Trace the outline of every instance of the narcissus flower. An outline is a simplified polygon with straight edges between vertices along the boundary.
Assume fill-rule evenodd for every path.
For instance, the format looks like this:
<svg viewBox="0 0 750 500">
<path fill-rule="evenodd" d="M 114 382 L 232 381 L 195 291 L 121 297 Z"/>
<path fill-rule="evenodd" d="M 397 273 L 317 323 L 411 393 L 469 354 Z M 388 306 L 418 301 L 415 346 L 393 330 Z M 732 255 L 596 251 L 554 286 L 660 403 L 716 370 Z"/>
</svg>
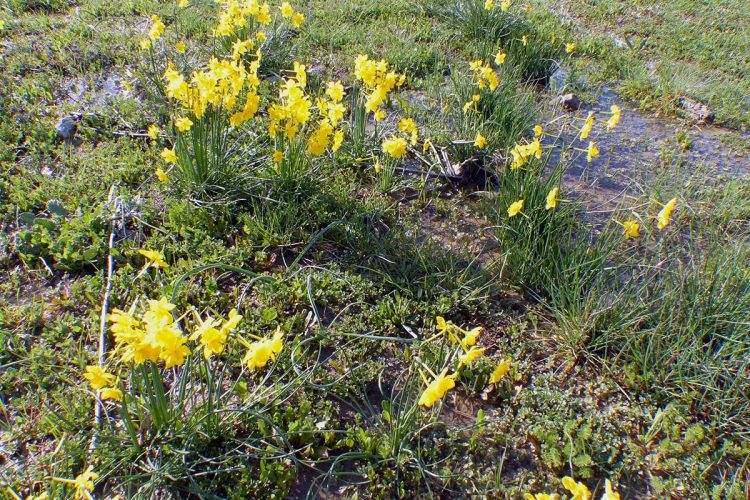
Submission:
<svg viewBox="0 0 750 500">
<path fill-rule="evenodd" d="M 142 39 L 139 44 L 141 50 L 147 50 L 151 48 L 152 44 L 151 45 L 151 40 L 146 38 L 147 39 Z"/>
<path fill-rule="evenodd" d="M 382 169 L 379 158 L 376 158 L 376 160 L 374 166 L 374 170 L 376 174 L 378 174 L 380 173 Z"/>
<path fill-rule="evenodd" d="M 506 12 L 509 8 L 512 2 L 511 0 L 503 0 L 501 4 L 501 10 L 504 12 Z"/>
<path fill-rule="evenodd" d="M 329 81 L 326 85 L 326 94 L 330 97 L 333 102 L 342 102 L 344 95 L 344 87 L 341 81 Z"/>
<path fill-rule="evenodd" d="M 590 140 L 587 150 L 587 163 L 591 163 L 593 159 L 599 156 L 599 151 L 594 142 Z"/>
<path fill-rule="evenodd" d="M 585 484 L 580 482 L 576 482 L 572 477 L 567 476 L 562 479 L 562 483 L 565 488 L 572 494 L 571 500 L 589 500 L 591 497 L 591 493 Z"/>
<path fill-rule="evenodd" d="M 472 96 L 472 100 L 466 102 L 463 107 L 463 112 L 467 112 L 471 109 L 472 109 L 477 112 L 477 104 L 480 99 L 480 94 L 475 94 Z"/>
<path fill-rule="evenodd" d="M 283 332 L 278 327 L 272 338 L 265 338 L 248 345 L 248 350 L 243 359 L 243 363 L 251 370 L 264 367 L 268 362 L 276 360 L 276 355 L 280 353 L 283 347 Z"/>
<path fill-rule="evenodd" d="M 636 238 L 640 235 L 639 231 L 640 225 L 635 219 L 631 219 L 626 221 L 622 223 L 623 227 L 623 236 L 627 239 Z"/>
<path fill-rule="evenodd" d="M 293 26 L 293 27 L 298 28 L 303 24 L 305 17 L 303 13 L 297 12 L 292 17 L 291 22 Z"/>
<path fill-rule="evenodd" d="M 455 379 L 458 374 L 447 375 L 448 368 L 445 368 L 434 380 L 427 385 L 427 387 L 420 397 L 418 404 L 425 407 L 430 408 L 438 401 L 442 399 L 447 392 L 455 387 Z"/>
<path fill-rule="evenodd" d="M 620 494 L 614 491 L 612 484 L 609 479 L 605 479 L 605 492 L 601 499 L 602 500 L 620 500 Z"/>
<path fill-rule="evenodd" d="M 164 148 L 160 155 L 164 160 L 165 162 L 170 163 L 176 163 L 177 161 L 177 157 L 174 148 L 170 149 L 166 148 Z"/>
<path fill-rule="evenodd" d="M 621 116 L 621 108 L 617 105 L 612 105 L 610 109 L 612 113 L 610 117 L 606 122 L 608 131 L 616 127 L 620 120 Z"/>
<path fill-rule="evenodd" d="M 459 365 L 467 365 L 483 355 L 486 349 L 484 348 L 472 347 L 462 355 L 459 359 Z"/>
<path fill-rule="evenodd" d="M 151 16 L 152 22 L 148 35 L 151 40 L 157 40 L 163 34 L 165 27 L 164 23 L 160 19 L 156 14 Z"/>
<path fill-rule="evenodd" d="M 160 128 L 155 124 L 151 124 L 147 129 L 147 134 L 150 138 L 154 140 L 158 138 L 160 132 Z"/>
<path fill-rule="evenodd" d="M 489 383 L 494 384 L 498 383 L 505 375 L 509 371 L 511 364 L 511 360 L 507 359 L 499 363 L 495 368 L 492 373 L 490 378 Z"/>
<path fill-rule="evenodd" d="M 582 140 L 587 139 L 592 129 L 594 122 L 594 112 L 589 112 L 584 124 L 580 132 L 580 136 Z"/>
<path fill-rule="evenodd" d="M 574 51 L 576 47 L 576 43 L 572 42 L 568 42 L 570 43 L 566 43 L 565 51 L 569 54 L 573 52 Z"/>
<path fill-rule="evenodd" d="M 474 144 L 474 146 L 480 149 L 482 149 L 486 146 L 487 142 L 486 138 L 479 132 L 478 132 L 475 139 Z"/>
<path fill-rule="evenodd" d="M 494 1 L 492 0 L 486 0 L 484 6 L 485 9 L 487 10 L 491 10 L 494 6 Z"/>
<path fill-rule="evenodd" d="M 113 400 L 121 402 L 123 397 L 122 392 L 116 388 L 109 387 L 103 389 L 100 394 L 101 400 Z"/>
<path fill-rule="evenodd" d="M 495 64 L 497 65 L 501 65 L 505 62 L 507 55 L 506 53 L 502 51 L 498 51 L 498 52 L 495 57 Z"/>
<path fill-rule="evenodd" d="M 538 124 L 533 127 L 533 129 L 535 137 L 541 137 L 544 132 L 543 128 Z"/>
<path fill-rule="evenodd" d="M 175 120 L 175 125 L 179 131 L 188 131 L 192 127 L 193 123 L 188 117 L 180 117 Z"/>
<path fill-rule="evenodd" d="M 559 187 L 554 187 L 548 192 L 546 199 L 546 207 L 545 205 L 546 211 L 556 207 L 559 200 L 558 200 L 557 196 L 559 192 Z"/>
<path fill-rule="evenodd" d="M 188 6 L 188 0 L 179 0 L 178 3 L 178 7 L 183 8 Z"/>
<path fill-rule="evenodd" d="M 675 207 L 677 201 L 677 197 L 674 197 L 664 206 L 657 216 L 658 226 L 659 230 L 663 230 L 670 222 L 671 218 L 671 214 Z"/>
<path fill-rule="evenodd" d="M 559 500 L 559 496 L 557 494 L 537 493 L 538 494 L 524 493 L 524 500 Z"/>
<path fill-rule="evenodd" d="M 98 479 L 99 475 L 93 472 L 93 466 L 89 466 L 80 474 L 73 479 L 69 479 L 54 477 L 51 480 L 58 482 L 72 485 L 74 489 L 74 500 L 91 500 L 92 498 L 90 493 L 94 488 L 94 480 Z"/>
<path fill-rule="evenodd" d="M 178 41 L 175 47 L 178 54 L 182 54 L 185 52 L 186 48 L 185 43 L 182 41 Z"/>
<path fill-rule="evenodd" d="M 395 158 L 399 158 L 403 156 L 407 149 L 407 144 L 405 139 L 400 137 L 393 136 L 384 140 L 382 146 L 384 151 L 391 156 Z"/>
<path fill-rule="evenodd" d="M 397 126 L 398 130 L 404 133 L 410 134 L 410 142 L 412 146 L 416 145 L 418 141 L 418 129 L 415 121 L 411 118 L 402 118 L 399 122 Z"/>
<path fill-rule="evenodd" d="M 159 252 L 154 250 L 148 250 L 142 249 L 138 251 L 142 255 L 148 260 L 149 265 L 154 265 L 158 267 L 165 268 L 169 266 L 164 259 L 163 255 Z"/>
<path fill-rule="evenodd" d="M 85 368 L 84 378 L 89 381 L 91 387 L 95 392 L 106 386 L 111 385 L 115 382 L 116 379 L 114 375 L 106 372 L 99 366 L 90 365 Z"/>
<path fill-rule="evenodd" d="M 282 151 L 281 151 L 278 150 L 273 153 L 273 161 L 276 163 L 280 163 L 283 159 L 284 156 Z"/>
<path fill-rule="evenodd" d="M 521 40 L 524 46 L 527 46 L 528 42 L 528 37 L 527 35 L 523 35 Z"/>
<path fill-rule="evenodd" d="M 288 18 L 292 17 L 294 13 L 294 9 L 292 7 L 289 2 L 283 2 L 279 7 L 282 15 L 284 18 Z"/>
<path fill-rule="evenodd" d="M 169 182 L 169 178 L 163 169 L 157 167 L 155 171 L 155 175 L 158 179 L 160 181 L 165 183 Z"/>
<path fill-rule="evenodd" d="M 524 201 L 525 200 L 521 199 L 515 202 L 514 202 L 508 207 L 507 212 L 509 217 L 513 217 L 519 214 L 523 208 L 524 204 Z"/>
</svg>

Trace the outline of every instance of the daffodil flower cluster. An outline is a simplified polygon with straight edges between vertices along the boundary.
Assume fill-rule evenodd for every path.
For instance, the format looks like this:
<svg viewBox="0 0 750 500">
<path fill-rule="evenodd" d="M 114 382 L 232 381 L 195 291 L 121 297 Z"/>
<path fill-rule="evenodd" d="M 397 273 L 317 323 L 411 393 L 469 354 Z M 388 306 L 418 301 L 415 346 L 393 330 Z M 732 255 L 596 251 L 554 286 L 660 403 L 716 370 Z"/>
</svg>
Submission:
<svg viewBox="0 0 750 500">
<path fill-rule="evenodd" d="M 447 392 L 455 387 L 455 381 L 459 375 L 461 367 L 468 365 L 483 356 L 486 348 L 477 347 L 476 343 L 481 331 L 481 327 L 476 327 L 469 330 L 464 329 L 450 321 L 447 321 L 439 315 L 436 319 L 436 335 L 427 340 L 427 342 L 439 337 L 446 337 L 450 343 L 461 346 L 462 354 L 458 357 L 458 370 L 448 376 L 448 368 L 443 369 L 439 375 L 432 374 L 432 379 L 428 380 L 423 376 L 426 387 L 418 402 L 419 405 L 429 408 L 442 399 Z M 510 360 L 504 360 L 495 367 L 489 379 L 489 384 L 498 384 L 510 369 Z"/>
<path fill-rule="evenodd" d="M 212 58 L 205 69 L 194 72 L 189 82 L 170 62 L 164 73 L 167 97 L 177 101 L 182 107 L 184 112 L 191 113 L 195 119 L 202 119 L 209 105 L 230 112 L 235 111 L 230 117 L 230 125 L 236 126 L 252 118 L 258 110 L 259 100 L 256 89 L 260 83 L 257 75 L 261 57 L 259 49 L 255 54 L 256 58 L 246 65 L 243 56 L 248 47 L 252 47 L 252 41 L 244 41 L 244 50 L 236 45 L 231 59 L 222 59 Z M 174 122 L 179 131 L 188 131 L 194 122 L 186 117 L 178 117 Z M 240 102 L 244 93 L 244 103 Z"/>
<path fill-rule="evenodd" d="M 389 70 L 385 60 L 381 60 L 377 61 L 369 59 L 368 55 L 358 55 L 355 60 L 355 69 L 354 74 L 356 79 L 362 82 L 365 90 L 364 103 L 366 110 L 373 113 L 376 120 L 381 121 L 385 118 L 385 113 L 383 106 L 390 92 L 397 88 L 399 88 L 405 83 L 405 75 L 396 73 L 395 71 Z"/>
<path fill-rule="evenodd" d="M 517 143 L 511 151 L 512 160 L 510 164 L 511 169 L 516 170 L 526 165 L 531 157 L 535 157 L 540 160 L 542 156 L 542 150 L 541 143 L 537 135 L 532 142 L 525 144 Z"/>
<path fill-rule="evenodd" d="M 344 138 L 344 132 L 341 130 L 340 125 L 346 111 L 346 107 L 343 102 L 344 92 L 343 84 L 339 81 L 331 81 L 327 83 L 325 95 L 320 97 L 316 101 L 316 107 L 319 115 L 317 128 L 313 131 L 308 139 L 307 147 L 307 151 L 315 156 L 319 156 L 323 154 L 330 145 L 331 151 L 335 153 L 340 147 Z"/>
<path fill-rule="evenodd" d="M 271 23 L 270 7 L 267 1 L 261 4 L 256 0 L 247 0 L 242 2 L 235 0 L 228 0 L 223 6 L 214 34 L 218 36 L 227 36 L 236 35 L 242 29 L 249 26 L 249 18 L 262 25 L 267 25 Z"/>
<path fill-rule="evenodd" d="M 188 338 L 183 334 L 172 313 L 176 306 L 164 298 L 157 300 L 148 300 L 148 309 L 142 314 L 140 318 L 136 318 L 132 310 L 128 312 L 116 310 L 110 315 L 111 330 L 114 336 L 116 348 L 122 362 L 133 362 L 138 365 L 149 361 L 153 362 L 162 361 L 166 368 L 182 365 L 191 351 L 186 345 Z"/>
<path fill-rule="evenodd" d="M 493 92 L 499 85 L 499 79 L 496 71 L 489 63 L 485 63 L 481 60 L 476 60 L 471 62 L 470 63 L 470 67 L 474 74 L 477 86 L 481 89 L 489 88 Z"/>
<path fill-rule="evenodd" d="M 279 90 L 279 100 L 268 108 L 269 122 L 268 131 L 271 138 L 276 138 L 277 134 L 281 131 L 286 139 L 294 139 L 302 126 L 310 119 L 312 102 L 309 96 L 305 94 L 305 89 L 307 80 L 306 67 L 295 61 L 293 71 L 294 75 L 284 80 Z"/>
</svg>

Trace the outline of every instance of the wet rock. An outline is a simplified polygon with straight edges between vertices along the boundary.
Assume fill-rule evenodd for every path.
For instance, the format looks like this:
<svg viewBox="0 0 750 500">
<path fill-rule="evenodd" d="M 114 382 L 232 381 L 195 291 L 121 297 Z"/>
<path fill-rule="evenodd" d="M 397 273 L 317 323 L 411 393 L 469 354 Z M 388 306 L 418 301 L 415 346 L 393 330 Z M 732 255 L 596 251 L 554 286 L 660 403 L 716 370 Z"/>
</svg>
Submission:
<svg viewBox="0 0 750 500">
<path fill-rule="evenodd" d="M 560 95 L 559 102 L 563 109 L 567 111 L 575 111 L 579 109 L 581 105 L 579 98 L 573 93 L 569 93 L 561 96 Z"/>
<path fill-rule="evenodd" d="M 77 131 L 78 122 L 80 121 L 80 114 L 75 114 L 61 119 L 55 126 L 55 132 L 59 138 L 69 142 L 72 141 Z"/>
<path fill-rule="evenodd" d="M 707 105 L 689 98 L 683 97 L 679 101 L 679 106 L 687 116 L 699 123 L 711 123 L 714 117 L 713 113 Z"/>
</svg>

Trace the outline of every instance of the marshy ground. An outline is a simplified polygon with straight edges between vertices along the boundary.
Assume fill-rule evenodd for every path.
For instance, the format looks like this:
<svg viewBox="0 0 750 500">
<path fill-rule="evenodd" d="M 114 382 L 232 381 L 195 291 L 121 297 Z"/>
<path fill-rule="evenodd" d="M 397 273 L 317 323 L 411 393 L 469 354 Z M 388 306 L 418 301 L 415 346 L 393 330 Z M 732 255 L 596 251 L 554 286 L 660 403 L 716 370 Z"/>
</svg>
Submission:
<svg viewBox="0 0 750 500">
<path fill-rule="evenodd" d="M 750 113 L 750 15 L 742 1 L 635 1 L 323 0 L 270 4 L 268 24 L 258 2 L 9 0 L 0 5 L 0 294 L 0 495 L 12 498 L 293 498 L 529 498 L 747 498 L 750 493 Z M 368 110 L 366 100 L 382 90 L 389 70 L 398 78 Z M 240 120 L 233 114 L 257 96 L 258 108 Z M 581 106 L 564 110 L 560 96 L 574 94 Z M 217 33 L 226 12 L 232 29 Z"/>
</svg>

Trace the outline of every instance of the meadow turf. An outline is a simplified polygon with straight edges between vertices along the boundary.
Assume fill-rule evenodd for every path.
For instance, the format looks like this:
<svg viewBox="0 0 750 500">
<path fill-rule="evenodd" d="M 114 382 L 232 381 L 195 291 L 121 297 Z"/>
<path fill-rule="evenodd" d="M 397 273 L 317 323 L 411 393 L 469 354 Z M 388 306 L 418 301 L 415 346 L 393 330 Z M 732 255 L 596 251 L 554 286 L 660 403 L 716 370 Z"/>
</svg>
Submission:
<svg viewBox="0 0 750 500">
<path fill-rule="evenodd" d="M 604 499 L 609 485 L 623 498 L 746 498 L 750 489 L 750 193 L 745 171 L 717 174 L 714 165 L 691 154 L 699 132 L 678 105 L 684 96 L 710 105 L 735 165 L 747 165 L 750 81 L 747 9 L 739 2 L 566 1 L 494 2 L 490 10 L 480 0 L 314 0 L 290 5 L 305 18 L 298 23 L 272 2 L 270 26 L 245 12 L 253 28 L 222 36 L 213 34 L 225 4 L 203 1 L 9 0 L 0 5 L 0 491 L 3 498 L 115 498 L 467 498 L 515 498 L 546 493 L 572 499 L 576 488 Z M 618 147 L 604 139 L 638 110 L 663 117 L 676 134 L 614 175 Z M 181 94 L 168 62 L 189 81 L 193 70 L 216 79 L 210 57 L 242 66 L 242 87 L 220 89 L 238 104 L 217 98 L 197 113 L 189 93 Z M 377 122 L 364 100 L 375 94 L 362 53 L 405 78 L 375 104 L 385 117 Z M 275 134 L 269 107 L 286 103 L 297 111 L 296 91 L 312 105 L 296 136 L 284 128 L 297 115 L 285 114 Z M 562 111 L 557 95 L 572 90 L 585 101 L 579 113 Z M 603 88 L 612 88 L 626 103 L 620 112 L 597 102 Z M 75 116 L 76 135 L 64 140 L 55 128 L 67 116 Z M 229 122 L 250 96 L 258 96 L 257 113 Z M 597 111 L 590 136 L 581 131 L 590 108 Z M 247 37 L 255 45 L 239 55 L 233 41 Z M 315 138 L 330 124 L 320 152 Z M 109 375 L 91 375 L 100 365 Z"/>
</svg>

